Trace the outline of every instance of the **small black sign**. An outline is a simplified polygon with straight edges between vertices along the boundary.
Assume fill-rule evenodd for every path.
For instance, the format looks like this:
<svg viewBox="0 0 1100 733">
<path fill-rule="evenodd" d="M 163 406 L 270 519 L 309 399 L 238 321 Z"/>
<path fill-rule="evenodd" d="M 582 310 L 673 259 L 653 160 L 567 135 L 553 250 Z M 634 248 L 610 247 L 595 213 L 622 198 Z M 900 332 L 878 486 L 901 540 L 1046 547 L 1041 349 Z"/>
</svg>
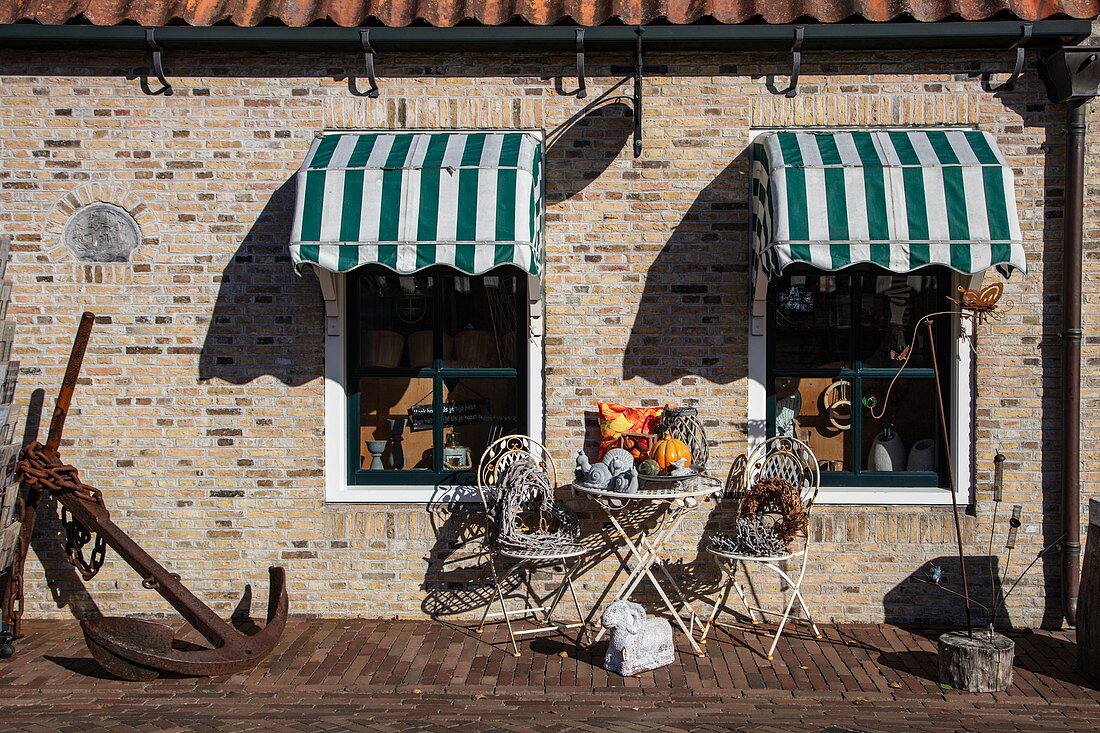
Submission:
<svg viewBox="0 0 1100 733">
<path fill-rule="evenodd" d="M 442 406 L 444 427 L 451 427 L 481 423 L 486 421 L 490 416 L 490 405 L 488 399 L 480 399 L 466 401 L 444 402 Z M 434 412 L 430 405 L 417 405 L 409 408 L 410 431 L 428 430 L 433 427 Z"/>
</svg>

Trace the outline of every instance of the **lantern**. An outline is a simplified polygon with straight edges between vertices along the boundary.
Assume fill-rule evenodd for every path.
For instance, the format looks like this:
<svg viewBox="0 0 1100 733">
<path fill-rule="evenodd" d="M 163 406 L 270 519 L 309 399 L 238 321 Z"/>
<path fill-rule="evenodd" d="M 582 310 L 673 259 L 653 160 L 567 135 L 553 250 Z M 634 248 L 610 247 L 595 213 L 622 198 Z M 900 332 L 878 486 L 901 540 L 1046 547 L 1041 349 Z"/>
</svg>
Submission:
<svg viewBox="0 0 1100 733">
<path fill-rule="evenodd" d="M 686 444 L 691 453 L 694 466 L 705 472 L 708 455 L 708 449 L 705 431 L 695 407 L 666 407 L 663 411 L 661 417 L 661 428 L 664 437 L 676 438 Z"/>
</svg>

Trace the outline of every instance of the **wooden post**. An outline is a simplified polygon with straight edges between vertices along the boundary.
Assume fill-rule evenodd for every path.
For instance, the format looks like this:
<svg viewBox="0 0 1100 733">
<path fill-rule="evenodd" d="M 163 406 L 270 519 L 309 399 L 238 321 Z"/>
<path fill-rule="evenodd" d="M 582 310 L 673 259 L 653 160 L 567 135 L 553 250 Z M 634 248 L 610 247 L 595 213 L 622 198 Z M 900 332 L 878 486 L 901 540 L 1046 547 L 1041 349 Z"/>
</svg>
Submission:
<svg viewBox="0 0 1100 733">
<path fill-rule="evenodd" d="M 1100 499 L 1092 498 L 1089 502 L 1089 519 L 1079 592 L 1076 633 L 1079 665 L 1083 672 L 1094 677 L 1100 677 Z"/>
<path fill-rule="evenodd" d="M 1006 690 L 1011 684 L 1013 674 L 1014 642 L 1004 635 L 987 630 L 973 631 L 972 637 L 965 631 L 948 632 L 939 637 L 939 681 L 956 689 L 974 692 L 997 692 Z"/>
</svg>

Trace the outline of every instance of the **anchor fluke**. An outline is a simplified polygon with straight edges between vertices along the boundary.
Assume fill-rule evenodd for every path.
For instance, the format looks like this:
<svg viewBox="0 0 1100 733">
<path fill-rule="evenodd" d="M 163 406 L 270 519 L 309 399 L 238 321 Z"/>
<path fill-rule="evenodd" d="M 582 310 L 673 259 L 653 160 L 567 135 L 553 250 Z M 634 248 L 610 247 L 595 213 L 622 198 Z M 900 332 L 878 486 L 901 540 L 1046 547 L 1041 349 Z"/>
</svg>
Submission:
<svg viewBox="0 0 1100 733">
<path fill-rule="evenodd" d="M 228 674 L 250 668 L 269 655 L 280 638 L 286 624 L 288 601 L 285 586 L 285 573 L 283 567 L 270 567 L 269 571 L 271 586 L 266 626 L 255 634 L 245 635 L 224 621 L 203 632 L 215 647 L 208 649 L 185 649 L 176 644 L 172 628 L 164 624 L 140 619 L 116 617 L 96 617 L 82 620 L 81 625 L 87 645 L 96 661 L 107 671 L 121 678 L 136 681 L 149 681 L 164 672 L 186 675 L 209 676 Z"/>
</svg>

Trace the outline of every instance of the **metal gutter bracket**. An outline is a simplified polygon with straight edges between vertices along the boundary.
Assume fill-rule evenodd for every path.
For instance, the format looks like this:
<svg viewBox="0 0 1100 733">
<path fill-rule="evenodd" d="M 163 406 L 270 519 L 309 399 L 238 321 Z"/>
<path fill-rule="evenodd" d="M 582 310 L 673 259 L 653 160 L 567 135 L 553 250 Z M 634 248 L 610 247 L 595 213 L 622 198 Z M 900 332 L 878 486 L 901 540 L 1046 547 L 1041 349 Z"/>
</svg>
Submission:
<svg viewBox="0 0 1100 733">
<path fill-rule="evenodd" d="M 1033 32 L 1033 23 L 1025 23 L 1021 25 L 1021 35 L 1009 48 L 1016 51 L 1016 55 L 1014 68 L 1009 78 L 999 86 L 991 89 L 991 91 L 1009 91 L 1013 90 L 1015 83 L 1022 74 L 1026 50 L 1026 45 L 1031 39 Z"/>
<path fill-rule="evenodd" d="M 576 48 L 576 59 L 578 83 L 578 88 L 576 92 L 576 98 L 581 99 L 587 98 L 588 94 L 586 86 L 585 65 L 584 34 L 585 32 L 583 28 L 575 28 Z"/>
<path fill-rule="evenodd" d="M 375 71 L 374 56 L 375 52 L 370 42 L 370 29 L 360 29 L 359 34 L 360 44 L 364 54 L 365 65 L 368 82 L 370 86 L 365 92 L 359 92 L 353 85 L 350 89 L 355 96 L 365 96 L 373 99 L 379 97 L 379 88 L 377 83 Z"/>
<path fill-rule="evenodd" d="M 635 158 L 640 157 L 642 150 L 642 92 L 644 61 L 642 39 L 645 30 L 641 25 L 635 28 L 636 38 L 633 95 L 634 130 L 633 135 L 633 154 Z"/>
<path fill-rule="evenodd" d="M 173 93 L 173 88 L 164 75 L 162 60 L 162 49 L 155 39 L 155 28 L 145 28 L 145 35 L 146 41 L 152 53 L 151 64 L 151 72 L 161 84 L 161 88 L 156 90 L 151 89 L 147 78 L 142 78 L 140 83 L 143 92 L 152 96 L 162 95 L 170 97 Z"/>
<path fill-rule="evenodd" d="M 791 48 L 792 60 L 792 69 L 788 88 L 779 92 L 788 98 L 792 98 L 796 96 L 801 66 L 801 48 L 804 40 L 805 30 L 805 26 L 794 26 L 794 41 Z"/>
</svg>

